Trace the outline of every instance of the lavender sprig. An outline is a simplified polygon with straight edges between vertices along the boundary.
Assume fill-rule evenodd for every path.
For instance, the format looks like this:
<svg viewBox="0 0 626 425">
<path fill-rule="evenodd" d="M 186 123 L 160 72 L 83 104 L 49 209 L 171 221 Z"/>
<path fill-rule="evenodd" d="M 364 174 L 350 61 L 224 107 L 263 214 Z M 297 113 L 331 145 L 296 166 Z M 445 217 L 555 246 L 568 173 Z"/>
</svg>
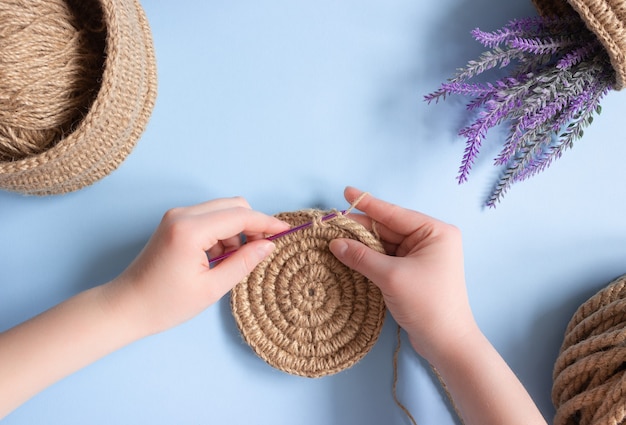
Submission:
<svg viewBox="0 0 626 425">
<path fill-rule="evenodd" d="M 467 141 L 457 178 L 460 184 L 467 180 L 488 130 L 505 122 L 510 123 L 510 130 L 500 153 L 495 159 L 495 164 L 506 167 L 485 204 L 494 208 L 513 183 L 524 180 L 544 170 L 583 134 L 583 128 L 591 124 L 594 115 L 600 112 L 599 101 L 612 88 L 615 78 L 608 56 L 592 33 L 588 31 L 580 18 L 574 16 L 565 18 L 530 18 L 513 20 L 498 31 L 486 32 L 476 29 L 471 32 L 475 39 L 489 49 L 476 60 L 471 61 L 437 90 L 425 96 L 426 102 L 436 102 L 450 95 L 462 95 L 472 98 L 467 105 L 468 111 L 478 111 L 473 123 L 458 131 Z M 496 67 L 512 68 L 510 76 L 491 83 L 469 82 L 472 78 Z"/>
<path fill-rule="evenodd" d="M 509 85 L 507 85 L 501 81 L 499 85 L 504 87 L 510 95 L 502 97 L 501 92 L 495 92 L 492 99 L 485 102 L 485 110 L 480 112 L 478 117 L 475 122 L 459 131 L 459 135 L 467 137 L 466 148 L 459 171 L 457 179 L 460 183 L 467 181 L 469 173 L 478 154 L 483 140 L 486 136 L 487 131 L 499 124 L 519 106 L 528 92 L 529 86 L 514 79 L 508 79 Z"/>
<path fill-rule="evenodd" d="M 504 50 L 499 47 L 495 47 L 492 51 L 483 52 L 477 61 L 469 61 L 467 67 L 459 70 L 455 77 L 450 80 L 453 82 L 461 82 L 481 74 L 486 71 L 497 67 L 504 68 L 508 66 L 511 62 L 524 56 L 524 52 L 519 49 L 508 49 Z"/>
<path fill-rule="evenodd" d="M 531 91 L 542 96 L 530 96 L 524 99 L 524 103 L 517 111 L 513 111 L 509 117 L 512 122 L 510 135 L 507 139 L 501 152 L 495 160 L 495 165 L 506 165 L 514 155 L 518 146 L 522 146 L 530 139 L 543 136 L 547 133 L 553 133 L 559 130 L 565 123 L 558 119 L 564 110 L 569 110 L 569 105 L 577 105 L 577 99 L 585 93 L 586 86 L 594 83 L 597 73 L 602 70 L 596 66 L 585 64 L 581 66 L 586 71 L 581 78 L 574 79 L 570 72 L 551 68 L 545 69 L 542 74 L 531 80 L 535 86 L 537 80 L 544 84 L 562 87 L 555 98 L 555 92 L 536 86 Z M 571 114 L 565 116 L 566 120 L 572 118 Z"/>
<path fill-rule="evenodd" d="M 551 33 L 558 34 L 574 34 L 580 32 L 580 19 L 572 16 L 557 19 L 553 18 L 536 17 L 516 19 L 512 20 L 501 29 L 491 32 L 486 32 L 482 31 L 478 28 L 474 29 L 471 33 L 474 39 L 486 47 L 491 48 L 501 45 L 510 40 L 516 37 L 529 38 L 533 38 Z"/>
<path fill-rule="evenodd" d="M 525 146 L 518 150 L 516 158 L 512 160 L 487 201 L 487 206 L 494 207 L 501 199 L 513 183 L 520 182 L 529 178 L 543 171 L 556 159 L 560 158 L 565 150 L 571 148 L 575 140 L 582 138 L 585 127 L 589 126 L 593 121 L 593 114 L 602 112 L 598 102 L 610 89 L 610 85 L 606 83 L 600 83 L 591 89 L 591 93 L 583 93 L 581 104 L 576 109 L 576 117 L 567 126 L 564 132 L 557 138 L 552 134 L 544 132 L 541 138 L 527 139 Z"/>
<path fill-rule="evenodd" d="M 560 69 L 567 69 L 586 60 L 591 58 L 602 48 L 601 45 L 596 38 L 588 43 L 574 49 L 569 53 L 565 55 L 557 62 L 556 67 Z"/>
<path fill-rule="evenodd" d="M 561 36 L 556 38 L 548 37 L 547 38 L 541 37 L 530 38 L 522 37 L 516 37 L 508 42 L 508 46 L 512 49 L 517 49 L 521 51 L 531 53 L 537 55 L 552 55 L 557 53 L 563 49 L 573 45 L 577 44 L 577 40 L 575 38 L 568 36 Z"/>
</svg>

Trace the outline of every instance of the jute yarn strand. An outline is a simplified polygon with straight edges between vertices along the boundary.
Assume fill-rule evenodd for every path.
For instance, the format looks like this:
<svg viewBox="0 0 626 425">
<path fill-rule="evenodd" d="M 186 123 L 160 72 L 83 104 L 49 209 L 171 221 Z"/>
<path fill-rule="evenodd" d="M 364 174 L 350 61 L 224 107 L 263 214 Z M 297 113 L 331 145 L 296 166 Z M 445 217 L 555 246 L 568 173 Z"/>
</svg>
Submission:
<svg viewBox="0 0 626 425">
<path fill-rule="evenodd" d="M 588 27 L 598 38 L 606 50 L 610 58 L 612 67 L 615 71 L 616 80 L 615 89 L 620 91 L 626 83 L 626 1 L 620 0 L 532 0 L 539 12 L 545 16 L 566 16 L 572 13 L 578 13 Z"/>
<path fill-rule="evenodd" d="M 308 377 L 320 377 L 337 373 L 354 365 L 369 352 L 379 337 L 385 317 L 385 306 L 380 290 L 364 276 L 348 268 L 336 259 L 328 249 L 329 241 L 338 238 L 350 238 L 358 240 L 379 252 L 384 252 L 381 242 L 360 224 L 340 214 L 331 220 L 322 222 L 323 210 L 305 210 L 296 212 L 276 214 L 278 218 L 296 226 L 313 221 L 312 226 L 275 240 L 276 248 L 250 275 L 236 286 L 231 293 L 231 308 L 238 327 L 243 337 L 259 357 L 272 366 L 287 373 Z"/>
<path fill-rule="evenodd" d="M 1 78 L 19 79 L 24 67 L 16 69 L 17 63 L 6 63 L 6 54 L 14 54 L 13 60 L 30 49 L 41 54 L 25 57 L 30 62 L 26 70 L 33 73 L 27 78 L 41 80 L 32 91 L 21 90 L 5 92 L 8 88 L 1 84 L 0 101 L 20 122 L 11 121 L 1 114 L 3 133 L 15 139 L 3 145 L 11 144 L 16 155 L 5 148 L 0 159 L 0 188 L 23 193 L 41 195 L 64 193 L 80 189 L 102 178 L 118 167 L 134 147 L 148 121 L 156 99 L 156 65 L 150 28 L 139 2 L 135 0 L 54 0 L 25 2 L 18 0 L 2 0 L 0 19 L 0 51 L 8 42 L 14 49 L 13 53 L 0 53 L 5 62 L 0 62 Z M 92 48 L 96 47 L 102 42 L 102 65 L 98 67 Z M 76 103 L 73 116 L 64 116 L 57 113 Z M 29 18 L 31 23 L 20 27 L 11 26 L 11 22 L 26 22 Z M 77 18 L 89 17 L 85 25 L 77 24 Z M 51 134 L 49 140 L 33 140 L 33 133 L 45 139 Z M 49 101 L 48 110 L 42 99 L 47 96 Z M 54 117 L 56 125 L 45 122 Z M 42 45 L 42 37 L 48 40 Z M 37 102 L 31 100 L 38 95 Z M 96 68 L 99 73 L 94 79 Z"/>
<path fill-rule="evenodd" d="M 567 327 L 563 344 L 555 364 L 552 400 L 557 410 L 554 425 L 626 425 L 626 276 L 622 276 L 610 284 L 579 307 Z"/>
</svg>

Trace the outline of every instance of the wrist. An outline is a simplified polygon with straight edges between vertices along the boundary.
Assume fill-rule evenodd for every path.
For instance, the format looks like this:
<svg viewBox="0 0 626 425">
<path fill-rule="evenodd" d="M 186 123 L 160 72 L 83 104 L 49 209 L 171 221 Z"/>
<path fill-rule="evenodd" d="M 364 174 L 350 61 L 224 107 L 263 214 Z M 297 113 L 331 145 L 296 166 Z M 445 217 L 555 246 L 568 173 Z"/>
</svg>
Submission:
<svg viewBox="0 0 626 425">
<path fill-rule="evenodd" d="M 0 334 L 0 394 L 9 395 L 0 401 L 0 418 L 14 408 L 53 383 L 143 336 L 134 326 L 128 326 L 128 321 L 117 303 L 112 300 L 110 290 L 112 285 L 107 284 L 89 289 L 78 294 L 58 305 L 7 331 Z"/>
<path fill-rule="evenodd" d="M 427 359 L 436 371 L 447 390 L 463 422 L 467 424 L 546 424 L 541 414 L 520 381 L 476 324 L 451 338 L 446 338 L 444 343 L 432 346 L 425 353 Z"/>
<path fill-rule="evenodd" d="M 435 327 L 428 337 L 419 333 L 408 331 L 408 336 L 412 346 L 417 353 L 424 358 L 431 364 L 436 367 L 445 362 L 463 355 L 469 349 L 484 340 L 485 338 L 477 324 L 472 320 L 450 329 L 444 330 L 445 329 Z"/>
<path fill-rule="evenodd" d="M 129 342 L 148 336 L 157 332 L 150 327 L 144 311 L 145 307 L 140 297 L 135 291 L 134 286 L 124 281 L 124 277 L 120 276 L 108 283 L 93 289 L 99 290 L 98 296 L 102 299 L 101 304 L 105 315 L 122 327 L 125 334 Z"/>
</svg>

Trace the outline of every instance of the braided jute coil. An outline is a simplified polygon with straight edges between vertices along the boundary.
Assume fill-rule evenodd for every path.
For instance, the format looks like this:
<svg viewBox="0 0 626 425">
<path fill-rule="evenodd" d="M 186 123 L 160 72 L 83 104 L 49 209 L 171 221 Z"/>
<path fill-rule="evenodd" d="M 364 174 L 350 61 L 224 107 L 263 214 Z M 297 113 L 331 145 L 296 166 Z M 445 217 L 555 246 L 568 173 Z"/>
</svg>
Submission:
<svg viewBox="0 0 626 425">
<path fill-rule="evenodd" d="M 156 99 L 156 64 L 151 33 L 144 11 L 137 0 L 1 0 L 0 5 L 0 189 L 38 195 L 66 193 L 94 183 L 116 169 L 132 150 L 147 124 Z"/>
<path fill-rule="evenodd" d="M 585 23 L 590 31 L 594 33 L 607 51 L 616 74 L 615 90 L 621 90 L 626 83 L 626 0 L 532 0 L 541 15 L 548 16 L 566 16 L 573 13 L 578 13 Z"/>
<path fill-rule="evenodd" d="M 557 410 L 554 425 L 626 425 L 626 275 L 614 281 L 579 307 L 567 327 L 560 353 L 555 364 L 552 400 Z"/>
<path fill-rule="evenodd" d="M 276 214 L 278 218 L 295 226 L 313 221 L 313 225 L 275 240 L 275 249 L 251 274 L 231 291 L 231 308 L 238 327 L 244 339 L 259 357 L 275 368 L 291 374 L 307 377 L 320 377 L 337 373 L 354 365 L 370 351 L 379 337 L 385 317 L 385 307 L 381 291 L 364 276 L 340 263 L 328 249 L 329 241 L 338 238 L 355 239 L 380 252 L 384 252 L 382 245 L 376 237 L 360 224 L 341 214 L 330 220 L 321 222 L 324 212 L 317 209 Z"/>
</svg>

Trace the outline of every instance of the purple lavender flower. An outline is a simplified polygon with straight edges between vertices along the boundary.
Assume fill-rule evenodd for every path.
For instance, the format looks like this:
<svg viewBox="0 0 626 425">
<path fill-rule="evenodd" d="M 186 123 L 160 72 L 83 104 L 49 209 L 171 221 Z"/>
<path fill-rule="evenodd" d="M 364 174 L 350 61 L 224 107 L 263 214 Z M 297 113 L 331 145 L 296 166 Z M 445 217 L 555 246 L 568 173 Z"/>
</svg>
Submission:
<svg viewBox="0 0 626 425">
<path fill-rule="evenodd" d="M 513 184 L 527 179 L 545 169 L 578 139 L 582 137 L 584 128 L 591 124 L 594 114 L 600 113 L 599 101 L 613 86 L 615 78 L 608 56 L 592 33 L 588 31 L 580 18 L 572 16 L 565 18 L 547 18 L 539 17 L 514 20 L 495 32 L 486 32 L 476 29 L 472 31 L 472 37 L 489 49 L 467 65 L 434 92 L 425 96 L 427 102 L 436 102 L 450 95 L 462 95 L 472 98 L 467 105 L 468 111 L 478 111 L 474 121 L 458 133 L 467 140 L 457 179 L 460 184 L 467 180 L 488 130 L 505 122 L 511 127 L 501 151 L 494 161 L 496 165 L 506 167 L 487 201 L 486 206 L 494 207 Z M 510 68 L 511 75 L 491 83 L 473 83 L 468 80 L 495 67 Z"/>
<path fill-rule="evenodd" d="M 560 69 L 567 69 L 592 57 L 598 52 L 602 47 L 600 43 L 596 38 L 588 43 L 574 49 L 569 53 L 565 55 L 557 62 L 556 67 Z"/>
</svg>

